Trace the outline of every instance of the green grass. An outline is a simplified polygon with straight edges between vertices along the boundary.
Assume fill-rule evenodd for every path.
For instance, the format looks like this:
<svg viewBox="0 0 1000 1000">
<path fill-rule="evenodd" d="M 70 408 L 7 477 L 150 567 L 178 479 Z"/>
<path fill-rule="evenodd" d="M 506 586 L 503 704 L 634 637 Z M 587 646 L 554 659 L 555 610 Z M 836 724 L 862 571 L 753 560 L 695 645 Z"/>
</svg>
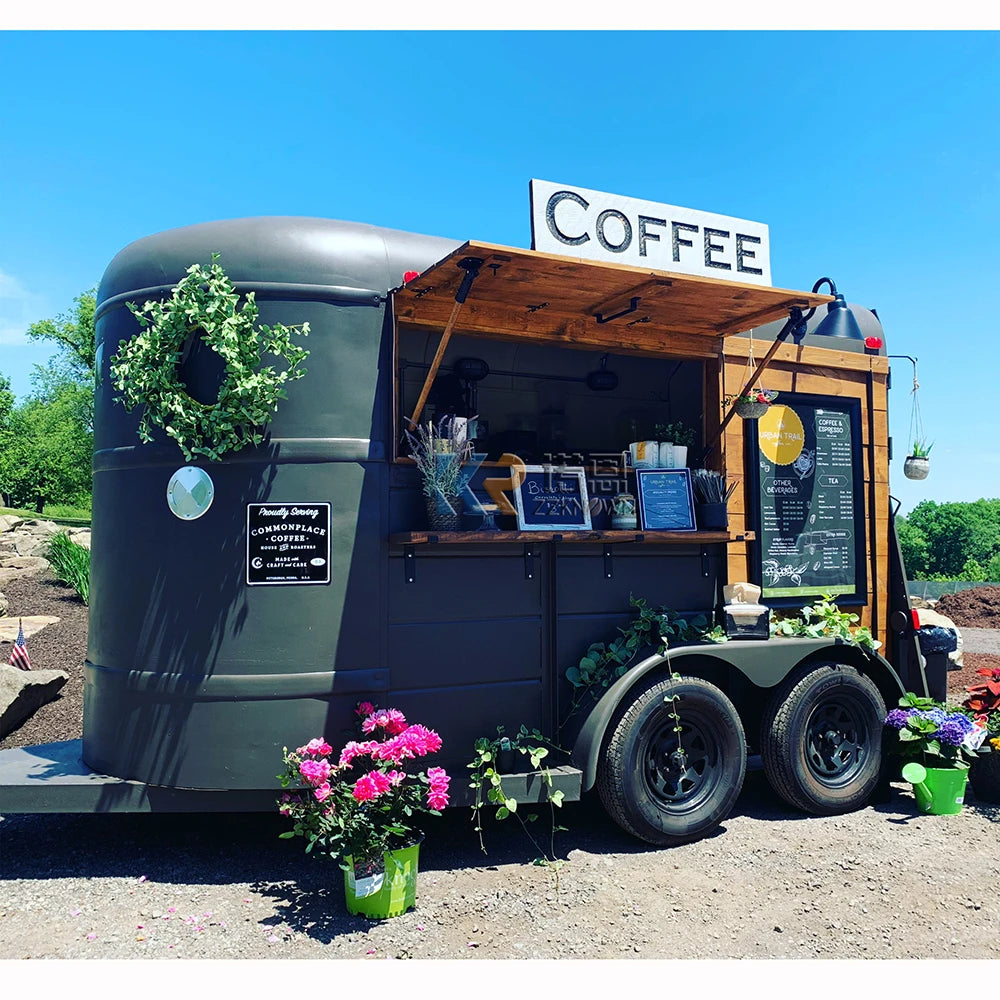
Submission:
<svg viewBox="0 0 1000 1000">
<path fill-rule="evenodd" d="M 91 522 L 91 510 L 87 508 L 77 507 L 66 505 L 45 505 L 41 516 L 34 510 L 0 507 L 0 515 L 13 515 L 32 520 L 42 519 L 69 526 L 78 527 L 88 527 Z"/>
<path fill-rule="evenodd" d="M 66 532 L 59 532 L 52 536 L 48 549 L 47 558 L 56 577 L 76 590 L 84 603 L 89 605 L 90 550 L 70 540 Z"/>
</svg>

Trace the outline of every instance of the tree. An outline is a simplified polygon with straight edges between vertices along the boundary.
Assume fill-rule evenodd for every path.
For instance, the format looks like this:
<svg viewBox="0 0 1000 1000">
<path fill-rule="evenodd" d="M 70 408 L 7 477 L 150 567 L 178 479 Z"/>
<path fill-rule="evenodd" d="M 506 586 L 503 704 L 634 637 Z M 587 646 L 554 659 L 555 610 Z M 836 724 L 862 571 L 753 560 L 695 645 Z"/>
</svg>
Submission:
<svg viewBox="0 0 1000 1000">
<path fill-rule="evenodd" d="M 94 434 L 80 421 L 78 393 L 72 384 L 68 384 L 51 399 L 31 398 L 11 411 L 0 461 L 0 491 L 8 495 L 12 506 L 32 506 L 41 515 L 46 503 L 64 503 L 88 505 L 91 488 L 91 460 Z"/>
<path fill-rule="evenodd" d="M 44 366 L 36 366 L 32 381 L 37 395 L 42 398 L 54 398 L 63 395 L 67 383 L 77 387 L 77 403 L 85 414 L 88 428 L 93 428 L 93 398 L 97 375 L 95 363 L 96 353 L 95 330 L 96 287 L 82 293 L 74 299 L 74 307 L 70 314 L 61 314 L 55 319 L 46 319 L 30 325 L 25 333 L 30 339 L 51 340 L 57 345 L 57 354 Z"/>
<path fill-rule="evenodd" d="M 0 373 L 0 505 L 7 505 L 9 500 L 5 473 L 6 465 L 9 460 L 9 453 L 12 435 L 11 424 L 15 398 L 10 388 L 9 380 Z"/>
<path fill-rule="evenodd" d="M 926 538 L 921 530 L 904 518 L 897 520 L 896 527 L 908 579 L 924 579 L 929 571 L 930 553 Z"/>
<path fill-rule="evenodd" d="M 940 504 L 933 501 L 924 501 L 917 505 L 907 519 L 910 525 L 919 530 L 926 542 L 928 557 L 927 571 L 955 579 L 961 574 L 967 560 L 972 559 L 982 566 L 987 566 L 993 555 L 1000 551 L 1000 523 L 997 501 L 981 499 L 974 502 L 952 502 Z"/>
</svg>

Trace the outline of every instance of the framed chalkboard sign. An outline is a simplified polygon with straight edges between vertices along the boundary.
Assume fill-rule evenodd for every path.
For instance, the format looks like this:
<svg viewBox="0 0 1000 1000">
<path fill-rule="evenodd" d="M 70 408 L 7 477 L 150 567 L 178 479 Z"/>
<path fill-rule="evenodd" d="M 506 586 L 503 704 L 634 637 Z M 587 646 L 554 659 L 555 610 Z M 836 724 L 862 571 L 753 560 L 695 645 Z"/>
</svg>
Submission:
<svg viewBox="0 0 1000 1000">
<path fill-rule="evenodd" d="M 585 471 L 582 467 L 526 466 L 522 481 L 515 491 L 515 501 L 518 531 L 591 530 L 591 521 Z"/>
<path fill-rule="evenodd" d="M 806 600 L 829 593 L 841 604 L 863 604 L 867 599 L 864 489 L 860 399 L 783 393 L 760 420 L 749 423 L 747 470 L 753 475 L 751 521 L 758 537 L 753 549 L 752 567 L 762 588 L 762 598 L 774 606 L 801 605 Z"/>
<path fill-rule="evenodd" d="M 637 486 L 641 527 L 646 530 L 696 531 L 696 527 L 690 470 L 684 469 L 672 469 L 636 470 Z"/>
</svg>

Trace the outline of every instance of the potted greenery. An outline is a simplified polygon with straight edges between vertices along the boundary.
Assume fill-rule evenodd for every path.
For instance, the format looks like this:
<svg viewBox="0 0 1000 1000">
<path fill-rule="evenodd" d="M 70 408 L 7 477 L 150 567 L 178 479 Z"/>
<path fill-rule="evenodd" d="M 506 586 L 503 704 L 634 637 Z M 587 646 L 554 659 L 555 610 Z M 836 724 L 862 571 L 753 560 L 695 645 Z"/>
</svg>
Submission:
<svg viewBox="0 0 1000 1000">
<path fill-rule="evenodd" d="M 732 405 L 737 415 L 744 419 L 757 419 L 765 414 L 768 408 L 778 395 L 777 391 L 763 389 L 759 387 L 739 395 L 726 397 L 724 401 L 727 405 Z"/>
<path fill-rule="evenodd" d="M 423 835 L 414 824 L 417 813 L 436 815 L 448 804 L 449 775 L 439 766 L 417 774 L 406 772 L 409 761 L 441 749 L 439 734 L 419 724 L 408 724 L 403 714 L 395 709 L 378 710 L 371 703 L 361 702 L 356 711 L 359 718 L 359 739 L 348 741 L 338 755 L 323 738 L 315 738 L 293 751 L 284 748 L 285 772 L 279 776 L 284 793 L 278 802 L 279 812 L 293 820 L 293 829 L 278 835 L 282 838 L 305 837 L 307 853 L 317 850 L 339 861 L 344 873 L 345 895 L 349 912 L 376 918 L 395 917 L 415 905 L 419 845 Z"/>
<path fill-rule="evenodd" d="M 984 730 L 986 734 L 970 770 L 970 782 L 977 798 L 985 802 L 1000 803 L 1000 668 L 979 668 L 975 673 L 985 678 L 985 682 L 967 688 L 968 695 L 962 704 L 963 709 L 978 727 Z"/>
<path fill-rule="evenodd" d="M 922 480 L 928 477 L 929 471 L 929 454 L 934 443 L 928 444 L 924 439 L 918 438 L 914 440 L 910 455 L 904 459 L 904 475 L 908 478 L 914 480 Z"/>
<path fill-rule="evenodd" d="M 909 693 L 900 699 L 899 706 L 888 713 L 884 723 L 897 734 L 892 751 L 907 761 L 902 770 L 903 778 L 913 784 L 915 798 L 921 811 L 937 815 L 960 813 L 970 768 L 986 733 L 961 711 L 950 711 L 934 701 Z"/>
<path fill-rule="evenodd" d="M 655 425 L 655 434 L 659 443 L 659 464 L 665 468 L 684 468 L 687 463 L 688 449 L 695 443 L 696 431 L 681 420 L 673 422 Z M 665 453 L 667 448 L 671 449 L 670 460 Z"/>
<path fill-rule="evenodd" d="M 467 428 L 472 421 L 462 421 L 446 416 L 436 423 L 418 424 L 413 431 L 404 431 L 411 455 L 422 477 L 422 490 L 425 500 L 429 524 L 432 529 L 444 531 L 455 531 L 459 529 L 463 506 L 461 496 L 471 474 L 465 467 L 472 451 L 472 444 L 467 438 Z"/>
</svg>

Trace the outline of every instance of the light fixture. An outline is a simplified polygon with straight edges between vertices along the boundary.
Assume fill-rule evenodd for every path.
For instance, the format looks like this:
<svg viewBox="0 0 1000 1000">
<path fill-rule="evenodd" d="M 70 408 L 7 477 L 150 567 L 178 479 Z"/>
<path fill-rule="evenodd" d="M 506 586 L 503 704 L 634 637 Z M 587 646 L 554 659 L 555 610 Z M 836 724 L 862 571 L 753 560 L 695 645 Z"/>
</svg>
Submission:
<svg viewBox="0 0 1000 1000">
<path fill-rule="evenodd" d="M 607 370 L 606 366 L 608 358 L 608 354 L 604 354 L 601 359 L 600 364 L 600 368 L 587 374 L 585 381 L 589 389 L 593 391 L 611 391 L 617 388 L 619 382 L 619 378 L 616 373 Z"/>
<path fill-rule="evenodd" d="M 865 339 L 857 322 L 843 295 L 838 293 L 834 281 L 826 276 L 817 281 L 812 289 L 813 293 L 817 292 L 822 284 L 830 284 L 830 294 L 834 296 L 834 301 L 827 305 L 827 314 L 812 334 L 818 336 L 835 337 L 861 341 Z"/>
</svg>

